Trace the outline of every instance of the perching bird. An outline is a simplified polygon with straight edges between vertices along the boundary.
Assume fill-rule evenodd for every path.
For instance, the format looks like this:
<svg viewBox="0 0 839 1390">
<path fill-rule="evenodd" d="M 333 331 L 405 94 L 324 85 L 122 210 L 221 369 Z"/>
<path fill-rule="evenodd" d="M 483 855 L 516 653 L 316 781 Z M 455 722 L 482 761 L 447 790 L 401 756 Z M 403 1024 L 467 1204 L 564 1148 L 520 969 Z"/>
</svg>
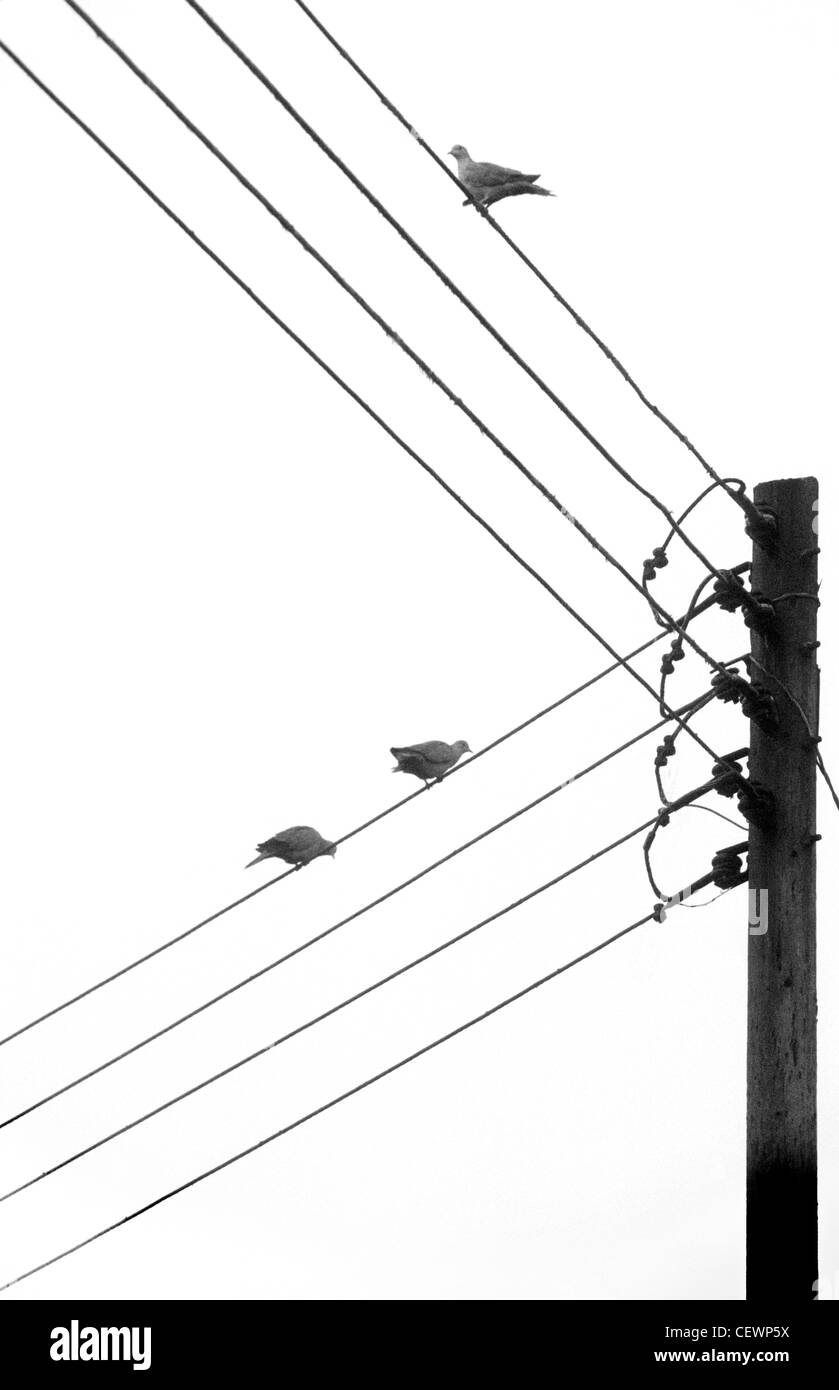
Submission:
<svg viewBox="0 0 839 1390">
<path fill-rule="evenodd" d="M 459 180 L 479 203 L 486 205 L 501 198 L 517 194 L 530 193 L 545 196 L 554 196 L 548 189 L 534 186 L 539 174 L 533 175 L 487 162 L 474 162 L 463 145 L 455 145 L 448 153 L 456 158 Z"/>
<path fill-rule="evenodd" d="M 397 760 L 397 765 L 391 771 L 409 773 L 423 779 L 427 789 L 432 781 L 442 782 L 444 774 L 454 766 L 464 753 L 472 751 L 466 741 L 460 740 L 452 745 L 436 740 L 432 740 L 405 747 L 393 747 L 390 751 Z"/>
<path fill-rule="evenodd" d="M 327 854 L 334 857 L 337 846 L 333 843 L 326 840 L 311 826 L 295 826 L 277 833 L 265 842 L 257 845 L 258 855 L 244 867 L 246 868 L 271 857 L 278 858 L 299 868 L 317 857 Z"/>
</svg>

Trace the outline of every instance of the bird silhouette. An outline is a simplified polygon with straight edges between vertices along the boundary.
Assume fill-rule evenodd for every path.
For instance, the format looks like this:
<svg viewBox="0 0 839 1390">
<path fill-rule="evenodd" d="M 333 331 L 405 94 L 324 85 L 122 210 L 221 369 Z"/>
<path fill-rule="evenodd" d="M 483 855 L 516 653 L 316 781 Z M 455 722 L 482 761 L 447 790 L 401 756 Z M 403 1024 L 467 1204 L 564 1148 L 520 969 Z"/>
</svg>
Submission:
<svg viewBox="0 0 839 1390">
<path fill-rule="evenodd" d="M 460 740 L 451 745 L 439 740 L 431 740 L 413 745 L 391 748 L 391 753 L 397 760 L 397 766 L 392 769 L 393 772 L 405 772 L 416 776 L 425 782 L 428 789 L 433 781 L 441 782 L 445 774 L 455 765 L 465 752 L 472 752 L 466 741 Z"/>
<path fill-rule="evenodd" d="M 294 826 L 277 833 L 268 840 L 256 846 L 258 855 L 244 867 L 250 867 L 266 859 L 277 858 L 298 868 L 323 855 L 335 856 L 337 845 L 326 840 L 311 826 Z"/>
<path fill-rule="evenodd" d="M 520 171 L 491 163 L 473 161 L 464 145 L 454 145 L 448 153 L 456 159 L 459 179 L 474 199 L 486 206 L 504 197 L 527 193 L 545 196 L 554 196 L 549 190 L 535 185 L 540 174 L 526 174 Z"/>
</svg>

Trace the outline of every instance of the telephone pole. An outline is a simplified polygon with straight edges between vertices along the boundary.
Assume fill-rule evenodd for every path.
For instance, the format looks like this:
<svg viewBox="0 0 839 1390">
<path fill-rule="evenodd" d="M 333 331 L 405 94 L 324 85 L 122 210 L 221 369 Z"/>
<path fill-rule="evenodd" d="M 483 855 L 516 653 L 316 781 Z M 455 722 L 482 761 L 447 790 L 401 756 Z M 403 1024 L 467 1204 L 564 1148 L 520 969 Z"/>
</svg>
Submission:
<svg viewBox="0 0 839 1390">
<path fill-rule="evenodd" d="M 816 767 L 818 719 L 817 613 L 818 483 L 813 477 L 764 482 L 755 489 L 755 505 L 775 516 L 775 540 L 755 540 L 751 578 L 753 593 L 774 604 L 774 618 L 763 630 L 752 629 L 751 681 L 774 698 L 772 717 L 751 724 L 750 781 L 770 793 L 768 821 L 749 827 L 750 932 L 748 942 L 747 1153 L 747 1299 L 785 1304 L 813 1300 L 818 1275 L 816 1105 Z"/>
</svg>

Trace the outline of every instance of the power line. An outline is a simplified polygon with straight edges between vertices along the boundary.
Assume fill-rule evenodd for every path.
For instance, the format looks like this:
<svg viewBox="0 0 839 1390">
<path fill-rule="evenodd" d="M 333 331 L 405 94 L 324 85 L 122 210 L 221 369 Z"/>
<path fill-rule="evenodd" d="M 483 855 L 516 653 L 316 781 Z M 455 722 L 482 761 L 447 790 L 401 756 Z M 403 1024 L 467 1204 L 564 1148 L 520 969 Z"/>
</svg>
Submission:
<svg viewBox="0 0 839 1390">
<path fill-rule="evenodd" d="M 713 749 L 668 706 L 662 704 L 653 686 L 641 676 L 591 624 L 473 508 L 398 433 L 318 354 L 214 251 L 141 179 L 139 175 L 60 98 L 42 81 L 6 43 L 0 40 L 0 48 L 60 110 L 91 138 L 174 223 L 312 360 L 431 477 L 523 568 L 652 696 L 663 710 L 681 726 L 686 727 L 692 739 L 715 761 L 721 761 Z M 716 665 L 712 658 L 697 648 L 710 664 Z M 630 575 L 630 582 L 640 588 Z M 695 648 L 693 639 L 687 638 Z"/>
<path fill-rule="evenodd" d="M 11 1032 L 0 1040 L 2 1046 L 101 989 L 215 921 L 275 884 L 289 877 L 296 870 L 288 869 L 154 948 Z M 446 778 L 458 773 L 547 715 L 592 687 L 608 675 L 621 668 L 621 661 L 616 661 L 487 744 L 464 762 L 457 765 L 446 774 Z M 336 840 L 337 845 L 343 844 L 387 817 L 422 794 L 426 788 L 420 788 L 371 817 Z M 660 632 L 626 655 L 625 662 L 633 659 L 663 639 L 665 632 Z M 695 611 L 705 611 L 715 604 L 717 598 L 711 597 Z"/>
<path fill-rule="evenodd" d="M 6 1128 L 176 1029 L 240 990 L 276 969 L 417 882 L 461 854 L 608 762 L 664 725 L 668 720 L 662 719 L 596 760 L 576 774 L 564 780 L 532 801 L 486 829 L 403 881 L 268 964 L 134 1044 L 0 1122 L 0 1129 Z M 581 862 L 551 881 L 555 883 L 584 867 L 596 858 L 623 843 L 622 838 L 603 851 Z M 657 816 L 638 829 L 657 823 Z"/>
<path fill-rule="evenodd" d="M 0 40 L 0 48 L 60 110 L 80 128 L 230 279 L 396 443 L 523 568 L 639 683 L 659 702 L 656 692 L 588 621 L 476 511 L 424 459 L 318 354 L 215 252 L 141 179 L 139 175 L 59 97 L 28 66 L 6 43 Z M 717 755 L 692 729 L 688 731 L 705 752 L 716 759 Z M 715 665 L 712 658 L 706 656 L 706 660 Z M 678 718 L 664 706 L 671 717 Z M 680 624 L 671 619 L 677 630 Z"/>
<path fill-rule="evenodd" d="M 652 686 L 642 678 L 580 614 L 529 565 L 515 554 L 512 548 L 449 487 L 436 472 L 396 435 L 374 411 L 295 334 L 268 307 L 242 279 L 238 276 L 160 199 L 139 178 L 131 169 L 62 102 L 3 44 L 2 46 L 16 62 L 56 104 L 93 138 L 98 145 L 162 208 L 232 279 L 281 327 L 321 365 L 336 382 L 340 385 L 413 457 L 487 530 L 560 602 L 625 668 L 629 673 L 653 695 L 663 712 L 676 719 L 680 726 L 687 728 L 693 738 L 716 762 L 720 762 L 719 757 L 689 725 L 659 699 Z"/>
<path fill-rule="evenodd" d="M 227 1166 L 231 1163 L 236 1161 L 240 1157 L 244 1157 L 246 1153 L 253 1152 L 255 1148 L 259 1147 L 263 1144 L 271 1141 L 271 1139 L 276 1138 L 303 1123 L 309 1118 L 313 1118 L 315 1114 L 321 1113 L 325 1110 L 338 1103 L 342 1100 L 380 1079 L 386 1075 L 413 1060 L 427 1051 L 454 1036 L 458 1033 L 487 1017 L 499 1009 L 504 1007 L 508 1004 L 513 1002 L 524 994 L 529 992 L 531 990 L 537 988 L 540 984 L 545 983 L 548 979 L 553 978 L 558 974 L 576 964 L 590 955 L 602 949 L 607 945 L 616 940 L 621 936 L 634 929 L 649 919 L 649 914 L 648 917 L 642 919 L 638 922 L 629 927 L 597 946 L 574 961 L 562 966 L 559 970 L 555 971 L 549 976 L 544 977 L 543 980 L 538 981 L 527 987 L 527 989 L 495 1006 L 493 1009 L 475 1019 L 470 1021 L 451 1033 L 442 1038 L 437 1040 L 421 1050 L 391 1067 L 364 1082 L 359 1086 L 330 1102 L 325 1106 L 319 1108 L 319 1110 L 311 1112 L 310 1114 L 297 1121 L 292 1125 L 263 1141 L 238 1155 L 234 1156 L 234 1158 L 226 1160 L 225 1163 L 220 1165 L 195 1179 L 191 1180 L 191 1182 L 176 1190 L 176 1191 L 180 1191 L 184 1190 L 184 1187 L 193 1185 L 193 1183 L 200 1181 L 205 1177 L 210 1175 L 214 1172 L 219 1171 L 219 1169 Z M 117 1225 L 125 1224 L 124 1222 L 132 1219 L 136 1216 L 165 1200 L 170 1196 L 175 1195 L 175 1191 L 164 1195 L 164 1197 L 159 1198 L 154 1202 L 143 1208 L 139 1211 L 132 1214 L 121 1222 L 114 1224 Z M 80 1246 L 89 1244 L 92 1240 L 96 1239 L 101 1235 L 106 1234 L 108 1230 L 115 1229 L 115 1225 L 111 1227 L 108 1227 L 106 1231 L 101 1232 L 96 1236 L 92 1237 L 76 1246 L 73 1247 L 74 1250 L 82 1247 Z M 57 1256 L 41 1265 L 36 1268 L 40 1269 L 44 1268 L 46 1265 L 54 1263 L 59 1259 L 63 1258 L 67 1254 L 71 1253 L 71 1251 L 66 1251 L 61 1255 Z M 16 1283 L 20 1281 L 20 1279 L 28 1277 L 28 1275 L 24 1274 L 17 1279 L 9 1282 Z M 37 1271 L 32 1270 L 28 1272 L 29 1275 Z M 3 1286 L 5 1289 L 11 1285 L 8 1284 Z M 403 967 L 403 969 L 413 968 L 409 966 L 410 967 Z M 5 45 L 2 46 L 9 52 Z M 660 725 L 655 725 L 654 727 L 660 727 Z M 442 946 L 437 949 L 444 949 Z M 646 822 L 647 826 L 651 822 Z M 378 987 L 377 985 L 370 988 Z M 642 826 L 640 829 L 646 828 Z M 271 885 L 263 885 L 266 887 Z M 246 896 L 254 896 L 250 894 Z M 546 887 L 550 885 L 543 885 Z M 358 832 L 350 832 L 354 833 Z"/>
<path fill-rule="evenodd" d="M 718 473 L 686 436 L 647 396 L 618 358 L 561 293 L 492 216 L 476 201 L 454 173 L 362 68 L 341 45 L 303 0 L 294 1 L 335 50 L 378 98 L 387 109 L 458 189 L 468 194 L 468 199 L 485 220 L 568 313 L 618 371 L 642 403 L 679 441 L 697 460 L 716 485 L 721 487 L 743 511 L 751 523 L 760 522 L 762 516 L 746 496 L 733 494 Z"/>
<path fill-rule="evenodd" d="M 665 893 L 659 886 L 653 874 L 651 852 L 658 830 L 670 824 L 672 816 L 686 810 L 701 811 L 715 816 L 734 826 L 739 830 L 748 832 L 748 826 L 736 821 L 711 807 L 690 802 L 684 797 L 663 807 L 643 845 L 643 853 L 647 877 L 653 892 L 664 902 L 672 902 L 672 895 Z M 696 796 L 704 794 L 711 790 L 717 790 L 715 778 L 686 796 Z"/>
<path fill-rule="evenodd" d="M 273 885 L 289 877 L 296 870 L 288 869 L 109 975 L 7 1035 L 0 1040 L 0 1047 L 131 971 L 249 900 Z M 479 750 L 466 761 L 457 765 L 448 772 L 444 780 L 470 766 L 483 756 L 583 692 L 620 667 L 620 663 L 616 662 L 602 670 Z M 338 838 L 335 843 L 340 846 L 423 794 L 426 788 L 419 788 Z M 629 654 L 630 660 L 663 638 L 664 633 L 659 633 Z"/>
<path fill-rule="evenodd" d="M 480 1023 L 611 945 L 654 918 L 653 913 L 649 913 L 573 959 L 451 1030 L 283 1127 L 140 1207 L 123 1217 L 1 1285 L 1 1292 L 66 1258 L 203 1181 L 296 1129 Z"/>
<path fill-rule="evenodd" d="M 567 509 L 541 480 L 533 473 L 400 336 L 393 328 L 288 219 L 156 84 L 81 8 L 74 0 L 64 0 L 70 7 L 133 73 L 266 210 L 278 223 L 329 275 L 409 358 L 541 494 L 636 591 L 663 617 L 713 669 L 722 672 L 723 668 L 685 630 L 676 628 L 676 621 L 644 588 L 631 572 Z M 579 425 L 585 435 L 605 458 L 622 472 L 621 466 L 583 425 Z M 712 573 L 722 579 L 717 570 L 697 551 L 703 561 Z M 672 525 L 674 520 L 663 504 L 657 503 Z"/>
<path fill-rule="evenodd" d="M 676 532 L 672 528 L 662 544 L 654 548 L 650 559 L 644 561 L 644 569 L 641 582 L 645 592 L 649 597 L 648 590 L 649 583 L 656 577 L 658 570 L 669 563 L 666 552 Z M 704 499 L 717 490 L 717 483 L 711 483 L 687 506 L 678 518 L 680 525 L 686 518 Z M 751 561 L 747 561 L 727 571 L 729 576 L 745 572 L 751 570 Z M 699 597 L 713 576 L 709 573 L 703 579 L 696 592 L 694 602 L 698 602 Z M 739 484 L 741 496 L 745 490 L 746 484 L 741 478 L 728 478 L 723 481 Z M 693 609 L 689 607 L 687 616 L 683 623 L 684 627 L 688 626 Z M 656 622 L 663 627 L 668 626 L 653 612 Z"/>
<path fill-rule="evenodd" d="M 0 48 L 25 75 L 125 173 L 297 345 L 598 641 L 597 632 L 322 359 L 91 128 L 0 39 Z M 0 1039 L 1 1046 L 100 989 L 272 886 L 295 871 L 290 869 L 257 887 L 203 920 Z M 608 643 L 600 642 L 615 657 L 615 662 L 482 749 L 463 764 L 455 768 L 447 776 L 476 761 L 478 758 L 622 666 L 634 675 L 627 663 L 662 639 L 663 633 L 657 634 L 623 658 Z M 360 833 L 422 793 L 424 789 L 409 794 L 335 841 L 338 845 Z"/>
<path fill-rule="evenodd" d="M 224 1068 L 65 1159 L 39 1175 L 0 1195 L 0 1202 L 12 1197 L 171 1107 L 310 1029 L 459 943 L 528 902 L 634 837 L 654 822 L 647 821 L 613 842 L 571 869 L 567 870 L 496 912 L 379 979 L 269 1043 Z"/>
<path fill-rule="evenodd" d="M 579 419 L 452 280 L 299 112 L 270 79 L 196 0 L 185 0 L 190 7 L 252 74 L 327 157 L 366 199 L 469 312 L 563 414 L 637 492 L 657 508 L 669 521 L 673 530 L 716 578 L 720 577 L 718 571 L 684 531 L 679 520 L 674 519 L 666 505 L 628 472 L 595 438 Z M 85 13 L 75 0 L 66 0 L 67 4 L 82 18 L 119 54 L 119 49 Z"/>
</svg>

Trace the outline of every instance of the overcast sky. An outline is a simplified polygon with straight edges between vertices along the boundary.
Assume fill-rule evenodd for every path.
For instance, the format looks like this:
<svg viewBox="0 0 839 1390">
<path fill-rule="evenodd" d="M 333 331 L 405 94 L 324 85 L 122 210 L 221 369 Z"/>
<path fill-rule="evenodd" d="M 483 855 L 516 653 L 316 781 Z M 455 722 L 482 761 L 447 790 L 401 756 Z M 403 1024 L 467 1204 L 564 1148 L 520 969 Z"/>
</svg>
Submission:
<svg viewBox="0 0 839 1390">
<path fill-rule="evenodd" d="M 275 873 L 265 864 L 242 872 L 255 843 L 298 822 L 337 839 L 420 784 L 391 776 L 390 745 L 460 737 L 475 751 L 609 664 L 609 657 L 0 53 L 4 1034 L 197 922 Z M 744 1293 L 746 890 L 648 925 L 454 1041 L 11 1291 L 7 1298 L 743 1298 Z M 828 0 L 314 1 L 316 12 L 440 154 L 463 142 L 474 156 L 538 172 L 556 199 L 517 198 L 496 205 L 495 216 L 722 474 L 745 480 L 817 473 L 821 484 L 822 730 L 836 770 L 837 9 Z M 0 35 L 620 651 L 656 632 L 643 598 L 553 509 L 59 0 L 2 0 Z M 640 837 L 407 976 L 0 1206 L 0 1282 L 83 1239 L 366 1078 L 650 911 Z M 634 575 L 667 531 L 666 521 L 604 462 L 181 0 L 91 0 L 90 12 Z M 657 720 L 656 702 L 621 671 L 340 848 L 0 1051 L 4 1118 L 249 975 L 559 783 Z M 659 733 L 230 999 L 0 1134 L 0 1185 L 5 1192 L 528 892 L 656 813 L 652 760 Z M 675 512 L 706 486 L 701 468 L 289 0 L 207 0 L 214 16 L 621 462 Z M 834 936 L 837 812 L 821 791 L 820 1158 L 821 1274 L 839 1296 L 839 947 Z M 657 876 L 670 892 L 707 871 L 713 852 L 742 833 L 710 815 L 686 812 L 659 835 Z M 690 517 L 689 532 L 718 566 L 750 555 L 739 510 L 716 494 Z M 671 612 L 684 612 L 703 566 L 678 541 L 655 594 Z M 696 721 L 721 754 L 749 740 L 740 712 L 715 704 Z M 695 635 L 720 660 L 749 647 L 737 617 L 699 619 Z M 710 776 L 709 760 L 687 737 L 666 774 L 673 796 Z M 707 688 L 708 667 L 691 655 L 670 686 L 674 704 Z M 662 646 L 636 662 L 655 684 Z"/>
</svg>

